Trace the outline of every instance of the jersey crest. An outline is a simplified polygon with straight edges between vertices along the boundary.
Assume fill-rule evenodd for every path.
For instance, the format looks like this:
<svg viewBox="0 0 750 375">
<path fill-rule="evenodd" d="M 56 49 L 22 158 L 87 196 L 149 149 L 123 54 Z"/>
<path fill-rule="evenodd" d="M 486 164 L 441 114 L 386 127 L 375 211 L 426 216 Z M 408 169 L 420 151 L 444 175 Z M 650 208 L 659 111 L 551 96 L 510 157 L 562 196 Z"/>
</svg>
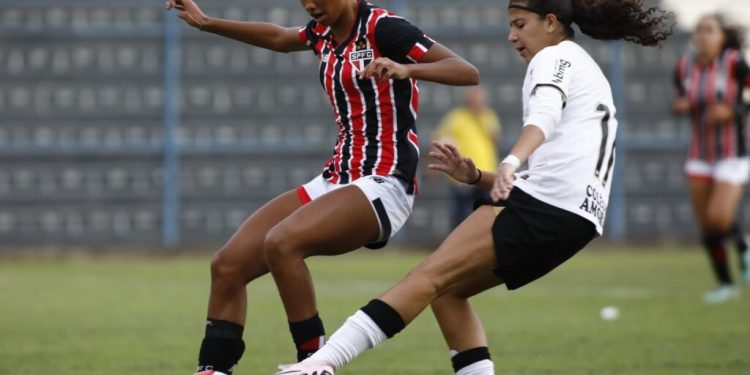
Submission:
<svg viewBox="0 0 750 375">
<path fill-rule="evenodd" d="M 369 63 L 373 61 L 374 57 L 374 52 L 372 48 L 370 48 L 370 43 L 366 37 L 361 37 L 355 44 L 355 49 L 350 53 L 349 58 L 349 62 L 354 68 L 357 72 L 364 70 Z"/>
</svg>

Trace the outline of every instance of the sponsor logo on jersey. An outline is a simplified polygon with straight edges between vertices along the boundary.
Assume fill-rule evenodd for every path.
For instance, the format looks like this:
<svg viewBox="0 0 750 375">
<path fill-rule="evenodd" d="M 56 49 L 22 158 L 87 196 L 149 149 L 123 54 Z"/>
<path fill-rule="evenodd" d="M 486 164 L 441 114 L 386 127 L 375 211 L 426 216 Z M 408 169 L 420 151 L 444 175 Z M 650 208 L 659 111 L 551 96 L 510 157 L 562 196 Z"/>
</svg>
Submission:
<svg viewBox="0 0 750 375">
<path fill-rule="evenodd" d="M 379 184 L 385 183 L 385 179 L 379 176 L 374 176 L 370 178 L 372 179 L 372 180 Z"/>
<path fill-rule="evenodd" d="M 553 74 L 554 79 L 551 81 L 558 84 L 560 84 L 563 82 L 567 68 L 571 67 L 573 65 L 568 61 L 563 59 L 559 59 L 556 63 L 555 70 L 555 74 Z"/>
<path fill-rule="evenodd" d="M 356 42 L 355 46 L 355 50 L 349 54 L 349 61 L 352 66 L 358 71 L 364 70 L 365 66 L 371 62 L 374 58 L 374 51 L 370 48 L 369 43 L 364 37 Z"/>
<path fill-rule="evenodd" d="M 594 216 L 602 227 L 606 216 L 607 204 L 604 194 L 599 189 L 589 184 L 586 189 L 586 197 L 583 202 L 578 208 Z"/>
</svg>

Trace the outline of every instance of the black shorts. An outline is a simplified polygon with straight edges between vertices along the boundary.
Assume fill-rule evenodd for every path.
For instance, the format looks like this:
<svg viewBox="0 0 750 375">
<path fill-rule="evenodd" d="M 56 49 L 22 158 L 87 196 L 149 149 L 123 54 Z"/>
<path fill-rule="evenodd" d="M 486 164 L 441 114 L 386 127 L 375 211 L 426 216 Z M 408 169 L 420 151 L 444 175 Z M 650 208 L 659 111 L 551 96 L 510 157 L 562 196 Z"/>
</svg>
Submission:
<svg viewBox="0 0 750 375">
<path fill-rule="evenodd" d="M 506 201 L 496 203 L 482 202 L 477 203 L 503 207 L 493 223 L 492 231 L 497 261 L 495 272 L 505 283 L 506 287 L 511 290 L 521 287 L 537 279 L 551 271 L 570 258 L 597 236 L 594 224 L 578 215 L 543 202 L 515 187 Z"/>
</svg>

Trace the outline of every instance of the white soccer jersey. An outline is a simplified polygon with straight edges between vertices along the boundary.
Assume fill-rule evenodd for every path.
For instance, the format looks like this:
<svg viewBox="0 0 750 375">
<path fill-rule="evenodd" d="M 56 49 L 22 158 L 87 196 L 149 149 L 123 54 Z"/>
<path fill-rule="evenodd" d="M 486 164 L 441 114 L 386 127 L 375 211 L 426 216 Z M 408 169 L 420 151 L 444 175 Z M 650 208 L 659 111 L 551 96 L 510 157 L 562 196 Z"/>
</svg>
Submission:
<svg viewBox="0 0 750 375">
<path fill-rule="evenodd" d="M 606 214 L 615 159 L 615 139 L 617 128 L 614 105 L 610 85 L 598 65 L 584 49 L 572 41 L 563 41 L 557 45 L 544 48 L 529 63 L 523 87 L 524 126 L 531 125 L 526 122 L 529 116 L 529 101 L 537 88 L 550 85 L 562 93 L 564 102 L 559 123 L 554 128 L 547 131 L 544 143 L 532 153 L 528 160 L 528 169 L 518 173 L 515 186 L 541 201 L 584 217 L 595 224 L 598 234 L 602 233 Z"/>
</svg>

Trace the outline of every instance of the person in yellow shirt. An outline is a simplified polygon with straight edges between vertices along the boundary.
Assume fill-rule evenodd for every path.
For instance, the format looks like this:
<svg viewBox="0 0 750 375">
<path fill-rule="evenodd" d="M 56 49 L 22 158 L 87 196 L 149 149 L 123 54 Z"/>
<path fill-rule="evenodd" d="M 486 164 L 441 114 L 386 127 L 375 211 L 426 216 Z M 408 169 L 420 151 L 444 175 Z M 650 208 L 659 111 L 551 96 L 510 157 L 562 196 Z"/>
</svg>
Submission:
<svg viewBox="0 0 750 375">
<path fill-rule="evenodd" d="M 453 109 L 444 116 L 434 134 L 433 139 L 454 145 L 462 155 L 473 160 L 477 168 L 485 170 L 494 170 L 498 164 L 496 146 L 499 142 L 501 134 L 501 124 L 495 112 L 487 106 L 486 91 L 480 86 L 473 86 L 466 89 L 465 95 L 466 99 L 465 105 Z M 478 199 L 486 197 L 487 192 L 477 188 L 476 186 L 468 185 L 452 180 L 451 189 L 452 206 L 451 221 L 454 228 L 470 214 L 474 202 Z"/>
</svg>

